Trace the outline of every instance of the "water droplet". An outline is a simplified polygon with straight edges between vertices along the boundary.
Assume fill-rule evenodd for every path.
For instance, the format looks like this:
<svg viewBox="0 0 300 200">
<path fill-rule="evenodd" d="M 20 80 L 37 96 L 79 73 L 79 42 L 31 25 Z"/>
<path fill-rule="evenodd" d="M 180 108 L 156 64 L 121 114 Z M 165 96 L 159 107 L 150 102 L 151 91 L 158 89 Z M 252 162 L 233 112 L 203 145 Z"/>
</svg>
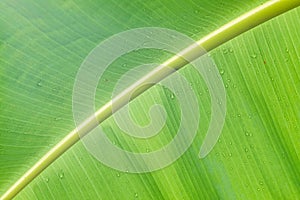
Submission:
<svg viewBox="0 0 300 200">
<path fill-rule="evenodd" d="M 172 99 L 174 99 L 174 94 L 171 94 L 170 97 Z"/>
<path fill-rule="evenodd" d="M 245 135 L 248 136 L 252 136 L 252 135 L 249 131 L 245 131 Z"/>
<path fill-rule="evenodd" d="M 263 185 L 263 181 L 259 181 L 259 184 L 262 185 Z"/>
<path fill-rule="evenodd" d="M 120 177 L 120 173 L 117 173 L 117 177 Z"/>
<path fill-rule="evenodd" d="M 135 193 L 134 196 L 136 199 L 138 197 L 138 193 Z"/>
<path fill-rule="evenodd" d="M 222 76 L 225 72 L 224 69 L 220 69 L 220 73 Z"/>
<path fill-rule="evenodd" d="M 241 114 L 237 114 L 238 117 L 241 117 Z"/>
<path fill-rule="evenodd" d="M 229 79 L 226 81 L 230 83 L 232 81 Z"/>
<path fill-rule="evenodd" d="M 125 63 L 121 65 L 123 66 L 121 67 L 127 67 L 127 64 Z"/>
<path fill-rule="evenodd" d="M 64 172 L 62 171 L 60 171 L 58 175 L 60 179 L 63 179 L 64 177 Z"/>
<path fill-rule="evenodd" d="M 233 53 L 233 49 L 231 47 L 229 50 L 230 53 Z"/>
<path fill-rule="evenodd" d="M 232 145 L 232 142 L 230 140 L 229 144 Z"/>
<path fill-rule="evenodd" d="M 45 178 L 45 182 L 49 183 L 47 182 L 49 182 L 49 178 Z"/>
<path fill-rule="evenodd" d="M 245 147 L 244 150 L 246 153 L 249 151 L 247 147 Z"/>
<path fill-rule="evenodd" d="M 223 50 L 222 48 L 223 54 L 227 54 L 228 53 L 228 49 L 227 48 L 223 48 Z"/>
<path fill-rule="evenodd" d="M 257 188 L 257 191 L 260 191 L 260 188 Z"/>
<path fill-rule="evenodd" d="M 285 49 L 287 54 L 288 52 L 289 54 L 289 49 L 288 48 Z"/>
<path fill-rule="evenodd" d="M 42 87 L 42 80 L 40 80 L 37 84 L 37 86 Z"/>
<path fill-rule="evenodd" d="M 228 84 L 225 84 L 225 88 L 228 88 Z"/>
<path fill-rule="evenodd" d="M 256 54 L 252 54 L 250 57 L 254 59 L 258 58 L 257 57 L 257 55 Z"/>
<path fill-rule="evenodd" d="M 199 10 L 195 10 L 194 13 L 197 14 L 199 13 Z"/>
<path fill-rule="evenodd" d="M 232 153 L 229 153 L 229 157 L 232 157 Z"/>
<path fill-rule="evenodd" d="M 151 151 L 150 150 L 149 148 L 146 148 L 146 151 L 147 153 Z"/>
<path fill-rule="evenodd" d="M 218 139 L 218 142 L 221 143 L 221 139 Z"/>
</svg>

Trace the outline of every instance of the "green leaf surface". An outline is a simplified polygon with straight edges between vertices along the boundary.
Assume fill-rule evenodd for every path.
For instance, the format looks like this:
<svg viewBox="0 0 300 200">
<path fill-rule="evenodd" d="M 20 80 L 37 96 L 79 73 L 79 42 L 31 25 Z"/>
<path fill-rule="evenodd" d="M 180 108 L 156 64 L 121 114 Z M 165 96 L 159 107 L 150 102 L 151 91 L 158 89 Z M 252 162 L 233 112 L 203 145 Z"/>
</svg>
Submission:
<svg viewBox="0 0 300 200">
<path fill-rule="evenodd" d="M 16 199 L 298 199 L 300 195 L 300 71 L 300 40 L 299 29 L 300 9 L 296 8 L 253 29 L 214 49 L 210 54 L 219 70 L 226 88 L 227 102 L 227 115 L 221 137 L 211 153 L 203 159 L 198 158 L 199 149 L 207 130 L 210 119 L 210 95 L 202 78 L 197 75 L 189 65 L 179 71 L 190 81 L 199 101 L 201 121 L 197 135 L 192 145 L 184 155 L 171 165 L 161 170 L 149 173 L 137 174 L 123 173 L 105 166 L 90 155 L 81 142 L 77 143 L 44 171 L 16 196 Z M 16 1 L 2 0 L 0 4 L 0 103 L 0 193 L 1 195 L 47 152 L 75 127 L 72 114 L 72 91 L 77 71 L 87 54 L 102 41 L 114 34 L 134 28 L 143 27 L 162 27 L 177 30 L 197 40 L 262 3 L 265 1 L 212 0 L 166 1 L 78 1 Z M 148 110 L 153 103 L 160 103 L 165 107 L 168 117 L 167 123 L 159 134 L 147 142 L 126 136 L 118 127 L 111 117 L 101 125 L 115 145 L 134 152 L 145 152 L 161 148 L 173 138 L 180 120 L 180 109 L 177 101 L 166 88 L 155 86 L 130 103 L 131 114 L 138 123 L 145 124 L 149 123 Z M 96 106 L 100 107 L 109 101 L 114 85 L 124 73 L 140 64 L 152 62 L 161 63 L 169 58 L 169 54 L 153 50 L 134 52 L 115 61 L 99 83 L 96 94 Z"/>
</svg>

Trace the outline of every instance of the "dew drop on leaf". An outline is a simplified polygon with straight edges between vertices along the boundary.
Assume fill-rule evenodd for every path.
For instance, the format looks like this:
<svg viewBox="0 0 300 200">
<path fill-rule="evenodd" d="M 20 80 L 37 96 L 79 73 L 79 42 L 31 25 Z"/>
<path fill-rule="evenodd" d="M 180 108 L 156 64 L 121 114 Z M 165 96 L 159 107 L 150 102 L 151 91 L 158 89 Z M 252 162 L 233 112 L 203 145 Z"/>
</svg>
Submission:
<svg viewBox="0 0 300 200">
<path fill-rule="evenodd" d="M 136 199 L 138 197 L 138 193 L 135 193 L 134 196 Z"/>
<path fill-rule="evenodd" d="M 253 136 L 252 135 L 249 131 L 245 131 L 245 135 L 249 137 L 249 136 Z"/>
<path fill-rule="evenodd" d="M 222 50 L 224 54 L 227 54 L 228 53 L 228 49 L 227 48 L 223 48 L 223 50 Z"/>
<path fill-rule="evenodd" d="M 38 87 L 42 87 L 42 81 L 40 80 L 37 84 Z"/>
<path fill-rule="evenodd" d="M 256 54 L 252 54 L 250 57 L 254 59 L 258 58 L 257 57 L 257 55 Z"/>
<path fill-rule="evenodd" d="M 58 175 L 60 179 L 63 179 L 64 177 L 64 172 L 62 171 L 60 171 Z"/>
<path fill-rule="evenodd" d="M 222 76 L 225 72 L 225 70 L 224 69 L 220 69 L 220 73 Z"/>
</svg>

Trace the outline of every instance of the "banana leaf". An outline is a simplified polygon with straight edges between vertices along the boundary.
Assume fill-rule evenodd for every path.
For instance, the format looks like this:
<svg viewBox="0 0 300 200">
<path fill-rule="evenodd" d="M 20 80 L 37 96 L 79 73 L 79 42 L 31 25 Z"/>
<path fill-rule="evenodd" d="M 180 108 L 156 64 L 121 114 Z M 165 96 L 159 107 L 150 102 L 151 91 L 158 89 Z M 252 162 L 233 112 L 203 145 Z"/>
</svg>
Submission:
<svg viewBox="0 0 300 200">
<path fill-rule="evenodd" d="M 226 116 L 224 126 L 218 141 L 210 153 L 204 158 L 198 158 L 199 150 L 207 132 L 211 117 L 211 103 L 210 93 L 204 79 L 196 73 L 192 66 L 188 65 L 177 72 L 182 75 L 190 82 L 190 87 L 195 93 L 198 101 L 200 121 L 196 136 L 191 145 L 183 155 L 170 165 L 155 171 L 143 173 L 133 173 L 117 170 L 103 164 L 89 153 L 82 141 L 76 143 L 56 160 L 16 195 L 15 199 L 300 199 L 300 52 L 300 37 L 299 33 L 300 21 L 300 9 L 296 8 L 255 27 L 210 51 L 208 57 L 213 60 L 223 81 L 226 93 Z M 178 31 L 197 41 L 232 20 L 266 2 L 261 0 L 240 1 L 236 0 L 195 0 L 145 1 L 137 0 L 111 1 L 97 0 L 31 1 L 1 0 L 0 5 L 0 112 L 0 195 L 4 194 L 14 183 L 44 155 L 76 127 L 72 111 L 72 95 L 78 69 L 88 54 L 99 44 L 114 34 L 141 27 L 160 27 Z M 145 153 L 162 148 L 174 138 L 180 123 L 181 111 L 175 95 L 167 88 L 155 85 L 139 96 L 129 104 L 131 118 L 140 125 L 147 125 L 151 120 L 148 112 L 152 105 L 158 103 L 164 106 L 167 117 L 166 123 L 158 134 L 147 140 L 131 137 L 125 134 L 111 116 L 100 125 L 114 145 L 132 152 Z M 99 108 L 111 99 L 111 93 L 119 79 L 127 72 L 144 63 L 162 63 L 170 57 L 170 53 L 152 49 L 148 49 L 130 53 L 115 60 L 103 75 L 97 87 L 95 97 L 95 107 Z"/>
</svg>

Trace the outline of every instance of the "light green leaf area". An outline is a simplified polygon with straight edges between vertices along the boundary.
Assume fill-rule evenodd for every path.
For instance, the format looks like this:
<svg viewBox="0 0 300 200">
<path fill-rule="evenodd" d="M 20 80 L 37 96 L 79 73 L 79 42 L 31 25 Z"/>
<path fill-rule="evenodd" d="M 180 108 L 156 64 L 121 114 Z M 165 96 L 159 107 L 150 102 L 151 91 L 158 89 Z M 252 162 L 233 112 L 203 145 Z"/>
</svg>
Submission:
<svg viewBox="0 0 300 200">
<path fill-rule="evenodd" d="M 200 103 L 200 120 L 198 133 L 192 145 L 184 155 L 168 167 L 151 173 L 137 174 L 124 173 L 110 168 L 97 161 L 85 148 L 81 141 L 76 144 L 44 171 L 16 196 L 16 199 L 296 199 L 300 197 L 300 64 L 300 37 L 299 33 L 300 21 L 300 9 L 297 8 L 271 20 L 239 36 L 210 52 L 212 58 L 219 70 L 226 88 L 227 100 L 227 112 L 225 124 L 220 139 L 210 154 L 203 159 L 199 159 L 198 154 L 210 121 L 210 95 L 203 80 L 190 65 L 178 71 L 190 81 Z M 132 0 L 118 1 L 67 0 L 63 1 L 17 1 L 5 0 L 0 2 L 0 111 L 0 193 L 1 195 L 50 149 L 75 127 L 72 112 L 72 91 L 77 71 L 87 54 L 102 41 L 116 33 L 139 27 L 162 27 L 177 30 L 197 40 L 242 14 L 263 3 L 263 1 L 241 1 L 237 0 L 139 1 Z M 121 131 L 111 117 L 101 125 L 114 144 L 126 150 L 137 152 L 146 152 L 159 149 L 172 140 L 176 133 L 180 120 L 180 106 L 171 91 L 158 85 L 150 89 L 130 103 L 131 116 L 137 123 L 144 125 L 150 122 L 148 113 L 150 106 L 157 102 L 163 105 L 168 115 L 167 122 L 160 133 L 146 141 L 130 137 Z M 143 63 L 161 63 L 169 58 L 170 54 L 155 50 L 142 50 L 123 56 L 115 61 L 100 80 L 96 94 L 96 104 L 98 108 L 109 100 L 114 86 L 118 79 L 129 70 Z"/>
</svg>

